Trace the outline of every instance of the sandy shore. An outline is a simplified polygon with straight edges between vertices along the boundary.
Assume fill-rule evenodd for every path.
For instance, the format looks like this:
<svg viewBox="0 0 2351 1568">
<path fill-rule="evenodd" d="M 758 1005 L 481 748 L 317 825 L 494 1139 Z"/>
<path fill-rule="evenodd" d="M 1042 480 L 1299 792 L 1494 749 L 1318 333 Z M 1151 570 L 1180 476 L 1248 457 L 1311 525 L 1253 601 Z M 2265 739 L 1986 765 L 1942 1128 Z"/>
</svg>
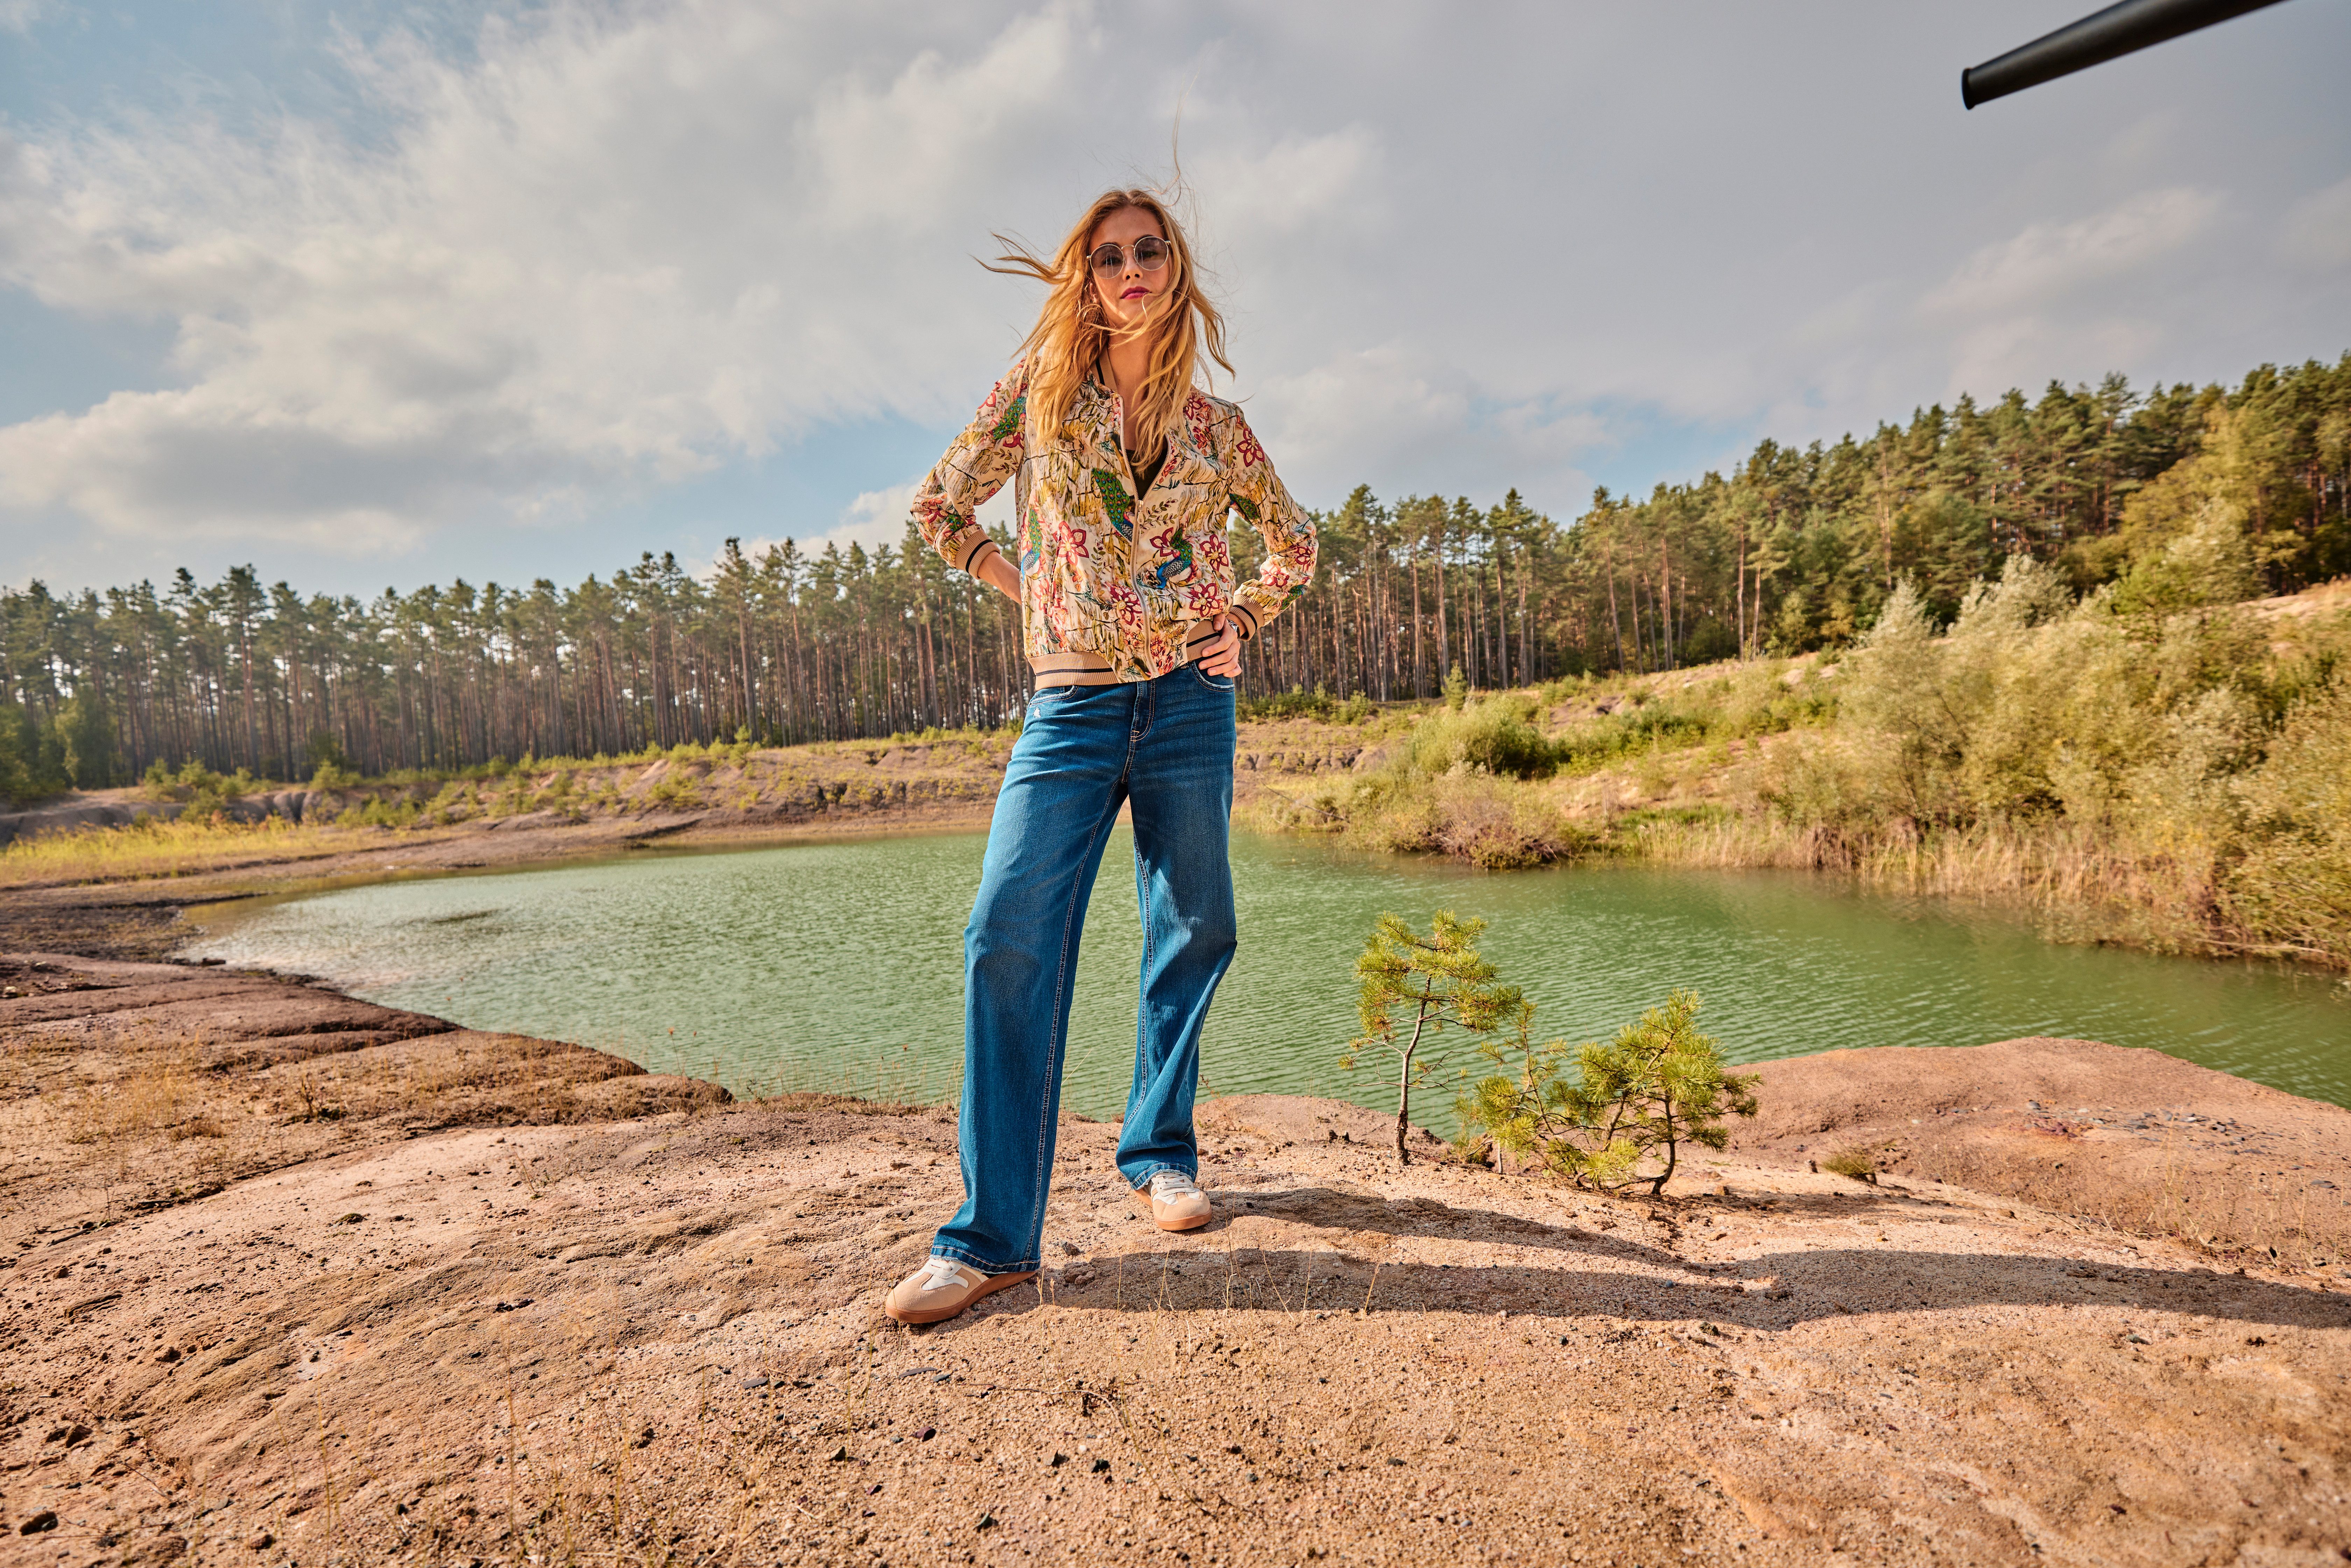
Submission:
<svg viewBox="0 0 2351 1568">
<path fill-rule="evenodd" d="M 1248 1097 L 1203 1107 L 1204 1171 L 1219 1218 L 1180 1237 L 1139 1223 L 1109 1163 L 1113 1126 L 1065 1123 L 1040 1281 L 934 1331 L 896 1329 L 877 1308 L 959 1194 L 951 1122 L 943 1113 L 802 1096 L 750 1104 L 576 1047 L 478 1034 L 280 980 L 184 967 L 21 954 L 0 960 L 0 1253 L 1 1560 L 31 1563 L 428 1562 L 1022 1563 L 2261 1563 L 2343 1561 L 2351 1315 L 2335 1260 L 2130 1232 L 2066 1211 L 2052 1165 L 2146 1182 L 2142 1114 L 2191 1107 L 2255 1147 L 2191 1146 L 2209 1170 L 2335 1172 L 2351 1113 L 2085 1042 L 2034 1041 L 1955 1051 L 1829 1053 L 1767 1068 L 1765 1113 L 1728 1155 L 1700 1160 L 1665 1202 L 1601 1199 L 1531 1177 L 1383 1155 L 1381 1117 L 1332 1102 Z M 1808 1169 L 1819 1142 L 1875 1144 L 1887 1166 L 1876 1186 Z"/>
</svg>

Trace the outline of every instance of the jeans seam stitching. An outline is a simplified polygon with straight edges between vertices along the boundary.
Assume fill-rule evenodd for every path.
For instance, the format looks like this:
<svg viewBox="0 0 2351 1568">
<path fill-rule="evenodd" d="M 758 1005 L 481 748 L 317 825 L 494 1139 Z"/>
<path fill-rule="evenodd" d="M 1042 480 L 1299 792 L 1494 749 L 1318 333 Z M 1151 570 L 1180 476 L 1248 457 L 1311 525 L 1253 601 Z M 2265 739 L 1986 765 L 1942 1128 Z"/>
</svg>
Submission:
<svg viewBox="0 0 2351 1568">
<path fill-rule="evenodd" d="M 1135 854 L 1135 879 L 1144 935 L 1141 977 L 1148 977 L 1152 972 L 1153 958 L 1155 949 L 1155 931 L 1152 915 L 1152 907 L 1144 883 L 1144 860 L 1138 834 Z M 1142 984 L 1138 983 L 1138 1025 L 1137 1055 L 1138 1064 L 1143 1059 L 1144 1032 L 1147 1027 L 1147 1011 L 1141 995 Z M 1131 1099 L 1128 1110 L 1128 1124 L 1132 1124 L 1135 1108 Z M 1155 1078 L 1158 1064 L 1154 1061 L 1151 1065 Z"/>
<path fill-rule="evenodd" d="M 1062 1020 L 1062 1002 L 1070 979 L 1071 925 L 1079 902 L 1079 890 L 1074 886 L 1067 909 L 1057 957 L 1056 988 L 1051 1003 L 1054 1027 L 1048 1064 L 1048 1085 L 1058 1083 L 1066 1040 L 1066 1027 Z M 1038 1175 L 1031 1192 L 1030 1252 L 1041 1252 L 1041 1234 L 1050 1190 L 1050 1161 L 1047 1156 L 1051 1130 L 1049 1110 L 1053 1097 L 1050 1087 L 1040 1099 L 1037 1142 Z M 1095 858 L 1110 827 L 1115 824 L 1117 812 L 1114 805 L 1096 829 L 1087 854 L 1090 860 Z"/>
</svg>

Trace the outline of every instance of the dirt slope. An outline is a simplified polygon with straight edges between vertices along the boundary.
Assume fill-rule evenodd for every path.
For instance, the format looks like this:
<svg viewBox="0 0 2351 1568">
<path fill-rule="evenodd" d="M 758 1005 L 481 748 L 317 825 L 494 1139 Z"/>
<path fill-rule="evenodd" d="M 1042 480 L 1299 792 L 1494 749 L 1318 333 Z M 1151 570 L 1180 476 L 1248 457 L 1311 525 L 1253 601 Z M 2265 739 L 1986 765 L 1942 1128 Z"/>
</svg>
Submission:
<svg viewBox="0 0 2351 1568">
<path fill-rule="evenodd" d="M 2203 1240 L 2232 1266 L 2259 1255 L 2298 1268 L 2345 1274 L 2351 1249 L 2351 1113 L 2156 1052 L 2073 1040 L 2029 1038 L 1970 1048 L 1847 1050 L 1761 1065 L 1762 1112 L 1753 1124 L 1733 1124 L 1732 1152 L 1770 1165 L 1809 1166 L 1844 1150 L 1863 1152 L 1883 1171 L 2016 1197 L 2053 1208 Z"/>
<path fill-rule="evenodd" d="M 877 1308 L 959 1192 L 948 1117 L 816 1100 L 714 1105 L 625 1121 L 423 1130 L 379 1117 L 366 1135 L 196 1199 L 88 1228 L 15 1203 L 0 1227 L 0 1359 L 7 1365 L 0 1516 L 4 1561 L 97 1563 L 549 1562 L 943 1563 L 2337 1563 L 2351 1529 L 2345 1505 L 2351 1301 L 2305 1279 L 2217 1271 L 2200 1256 L 2001 1198 L 1719 1161 L 1663 1205 L 1599 1199 L 1518 1177 L 1380 1155 L 1383 1119 L 1335 1103 L 1250 1097 L 1203 1107 L 1204 1173 L 1220 1215 L 1206 1230 L 1169 1237 L 1137 1222 L 1110 1162 L 1113 1126 L 1065 1124 L 1040 1281 L 930 1332 L 891 1327 Z"/>
</svg>

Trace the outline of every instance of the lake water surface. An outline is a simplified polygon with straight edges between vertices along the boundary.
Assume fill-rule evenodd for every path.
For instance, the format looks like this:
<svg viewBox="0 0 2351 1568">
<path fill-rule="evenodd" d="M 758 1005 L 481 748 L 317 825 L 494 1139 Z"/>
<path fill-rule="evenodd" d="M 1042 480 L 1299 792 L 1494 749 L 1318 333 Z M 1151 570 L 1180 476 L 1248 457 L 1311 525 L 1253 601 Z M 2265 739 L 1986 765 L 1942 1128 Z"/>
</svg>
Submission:
<svg viewBox="0 0 2351 1568">
<path fill-rule="evenodd" d="M 1606 1035 L 1678 986 L 1702 994 L 1704 1026 L 1740 1061 L 1844 1047 L 1969 1045 L 2031 1034 L 2074 1036 L 2155 1049 L 2311 1097 L 2351 1105 L 2351 996 L 2334 977 L 2052 944 L 2015 919 L 1945 904 L 1857 894 L 1825 877 L 1605 867 L 1488 875 L 1423 858 L 1365 855 L 1304 839 L 1235 836 L 1241 950 L 1212 1010 L 1204 1048 L 1205 1092 L 1277 1092 L 1334 1095 L 1393 1110 L 1393 1086 L 1373 1064 L 1349 1074 L 1334 1060 L 1356 1027 L 1351 965 L 1377 914 L 1394 910 L 1423 926 L 1439 907 L 1489 920 L 1487 954 L 1538 1002 L 1541 1037 Z M 578 1041 L 745 1092 L 831 1088 L 934 1101 L 956 1091 L 961 1069 L 961 931 L 977 885 L 984 836 L 955 834 L 697 853 L 653 853 L 523 871 L 390 881 L 204 911 L 189 954 L 321 976 L 358 996 L 483 1028 Z M 1123 828 L 1106 853 L 1084 933 L 1065 1092 L 1071 1110 L 1117 1116 L 1132 1073 L 1138 939 L 1130 839 Z M 1441 1093 L 1415 1102 L 1416 1119 L 1449 1126 Z"/>
</svg>

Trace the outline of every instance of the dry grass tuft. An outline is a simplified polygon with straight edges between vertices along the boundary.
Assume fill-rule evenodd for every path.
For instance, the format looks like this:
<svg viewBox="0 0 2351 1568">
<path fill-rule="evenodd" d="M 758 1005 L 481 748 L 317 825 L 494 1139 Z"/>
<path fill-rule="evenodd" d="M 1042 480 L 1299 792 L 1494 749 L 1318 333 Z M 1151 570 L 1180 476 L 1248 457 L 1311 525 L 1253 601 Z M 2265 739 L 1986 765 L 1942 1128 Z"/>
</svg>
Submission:
<svg viewBox="0 0 2351 1568">
<path fill-rule="evenodd" d="M 1820 1168 L 1827 1172 L 1876 1185 L 1876 1166 L 1871 1152 L 1864 1146 L 1855 1145 L 1837 1150 L 1820 1161 Z"/>
<path fill-rule="evenodd" d="M 108 1080 L 78 1082 L 66 1099 L 64 1136 L 71 1144 L 89 1146 L 164 1132 L 175 1142 L 189 1136 L 223 1136 L 217 1122 L 204 1113 L 203 1090 L 192 1063 L 202 1045 L 191 1039 L 166 1039 L 149 1034 L 128 1043 L 126 1071 Z"/>
</svg>

